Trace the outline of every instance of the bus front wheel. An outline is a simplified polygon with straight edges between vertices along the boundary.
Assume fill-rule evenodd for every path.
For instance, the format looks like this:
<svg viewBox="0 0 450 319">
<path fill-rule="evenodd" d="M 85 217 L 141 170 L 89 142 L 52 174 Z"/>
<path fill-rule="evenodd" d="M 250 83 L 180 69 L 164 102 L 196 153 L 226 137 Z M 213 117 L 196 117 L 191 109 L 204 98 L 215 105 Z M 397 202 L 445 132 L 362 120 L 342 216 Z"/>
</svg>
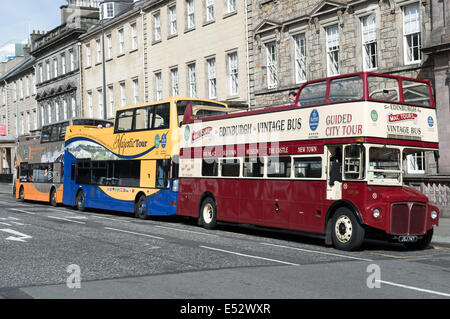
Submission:
<svg viewBox="0 0 450 319">
<path fill-rule="evenodd" d="M 365 232 L 364 228 L 360 225 L 354 214 L 346 207 L 342 207 L 337 210 L 333 216 L 332 221 L 332 225 L 331 230 L 333 245 L 338 249 L 348 251 L 355 250 L 359 248 L 362 244 L 364 240 Z"/>
<path fill-rule="evenodd" d="M 148 219 L 148 210 L 147 199 L 145 195 L 141 195 L 138 200 L 135 204 L 135 217 L 137 218 L 144 219 Z"/>
<path fill-rule="evenodd" d="M 76 206 L 77 210 L 82 211 L 86 210 L 85 209 L 85 196 L 83 191 L 81 191 L 77 194 L 76 199 Z"/>
<path fill-rule="evenodd" d="M 211 197 L 207 197 L 202 203 L 200 210 L 200 218 L 201 224 L 204 228 L 208 229 L 212 229 L 216 227 L 217 225 L 217 210 L 215 202 Z"/>
</svg>

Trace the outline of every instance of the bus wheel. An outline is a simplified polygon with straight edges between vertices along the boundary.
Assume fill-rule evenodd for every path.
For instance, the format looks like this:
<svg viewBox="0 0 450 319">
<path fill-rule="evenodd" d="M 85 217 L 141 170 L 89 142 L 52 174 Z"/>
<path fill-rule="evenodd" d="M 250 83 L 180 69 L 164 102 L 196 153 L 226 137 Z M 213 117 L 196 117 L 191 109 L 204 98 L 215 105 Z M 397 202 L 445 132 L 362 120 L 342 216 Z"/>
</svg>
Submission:
<svg viewBox="0 0 450 319">
<path fill-rule="evenodd" d="M 50 195 L 50 204 L 55 207 L 59 206 L 58 205 L 56 199 L 56 190 L 52 188 Z"/>
<path fill-rule="evenodd" d="M 19 201 L 23 202 L 24 200 L 24 190 L 23 186 L 21 186 L 19 192 L 19 198 L 18 196 Z"/>
<path fill-rule="evenodd" d="M 135 204 L 135 217 L 137 218 L 144 219 L 148 219 L 148 212 L 147 199 L 145 195 L 141 195 L 138 200 Z"/>
<path fill-rule="evenodd" d="M 83 191 L 81 191 L 77 194 L 76 199 L 76 206 L 77 210 L 82 211 L 86 210 L 85 209 L 85 196 Z"/>
<path fill-rule="evenodd" d="M 208 229 L 212 229 L 216 227 L 217 223 L 217 212 L 216 205 L 213 199 L 209 197 L 207 197 L 202 203 L 200 211 L 200 221 L 204 228 Z"/>
<path fill-rule="evenodd" d="M 422 250 L 428 247 L 429 247 L 430 244 L 433 236 L 433 229 L 431 229 L 420 239 L 416 242 L 406 243 L 404 244 L 406 248 L 413 250 Z"/>
<path fill-rule="evenodd" d="M 342 207 L 337 210 L 332 219 L 332 240 L 334 245 L 337 249 L 349 251 L 358 249 L 364 241 L 365 231 L 363 227 L 359 223 L 353 213 L 349 209 Z"/>
</svg>

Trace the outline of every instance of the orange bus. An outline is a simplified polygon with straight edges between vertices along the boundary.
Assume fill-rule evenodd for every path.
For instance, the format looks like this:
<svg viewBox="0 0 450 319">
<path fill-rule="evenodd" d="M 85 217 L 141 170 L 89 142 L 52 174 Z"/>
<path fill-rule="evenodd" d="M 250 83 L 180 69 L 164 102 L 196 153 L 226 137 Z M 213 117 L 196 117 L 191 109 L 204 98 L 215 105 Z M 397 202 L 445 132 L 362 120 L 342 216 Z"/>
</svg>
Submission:
<svg viewBox="0 0 450 319">
<path fill-rule="evenodd" d="M 19 137 L 16 149 L 16 175 L 14 184 L 15 197 L 21 201 L 30 200 L 48 202 L 54 206 L 62 203 L 63 195 L 63 185 L 64 143 L 67 127 L 75 125 L 90 127 L 101 125 L 106 126 L 112 126 L 112 122 L 94 119 L 71 119 L 42 126 L 41 134 L 37 136 L 25 137 Z"/>
</svg>

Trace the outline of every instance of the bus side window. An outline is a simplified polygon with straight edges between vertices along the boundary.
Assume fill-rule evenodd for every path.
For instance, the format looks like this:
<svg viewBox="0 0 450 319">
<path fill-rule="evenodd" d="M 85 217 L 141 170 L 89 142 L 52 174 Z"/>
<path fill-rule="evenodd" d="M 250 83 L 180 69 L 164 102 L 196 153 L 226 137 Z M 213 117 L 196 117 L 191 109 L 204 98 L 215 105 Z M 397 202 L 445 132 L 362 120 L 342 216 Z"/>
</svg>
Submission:
<svg viewBox="0 0 450 319">
<path fill-rule="evenodd" d="M 169 188 L 170 186 L 169 182 L 170 162 L 169 160 L 157 160 L 156 171 L 156 187 L 159 188 Z"/>
<path fill-rule="evenodd" d="M 349 145 L 345 147 L 344 162 L 344 175 L 345 179 L 364 179 L 364 150 L 361 146 L 357 145 Z"/>
</svg>

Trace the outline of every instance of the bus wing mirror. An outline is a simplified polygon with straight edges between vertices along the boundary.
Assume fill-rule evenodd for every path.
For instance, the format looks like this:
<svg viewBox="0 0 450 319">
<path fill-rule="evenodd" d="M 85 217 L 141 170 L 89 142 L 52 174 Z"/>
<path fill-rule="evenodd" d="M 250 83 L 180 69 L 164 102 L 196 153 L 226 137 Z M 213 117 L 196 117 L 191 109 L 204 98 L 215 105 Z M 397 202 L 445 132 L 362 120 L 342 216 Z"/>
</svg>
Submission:
<svg viewBox="0 0 450 319">
<path fill-rule="evenodd" d="M 188 104 L 185 111 L 182 123 L 184 124 L 191 123 L 192 123 L 193 115 L 192 104 Z"/>
</svg>

